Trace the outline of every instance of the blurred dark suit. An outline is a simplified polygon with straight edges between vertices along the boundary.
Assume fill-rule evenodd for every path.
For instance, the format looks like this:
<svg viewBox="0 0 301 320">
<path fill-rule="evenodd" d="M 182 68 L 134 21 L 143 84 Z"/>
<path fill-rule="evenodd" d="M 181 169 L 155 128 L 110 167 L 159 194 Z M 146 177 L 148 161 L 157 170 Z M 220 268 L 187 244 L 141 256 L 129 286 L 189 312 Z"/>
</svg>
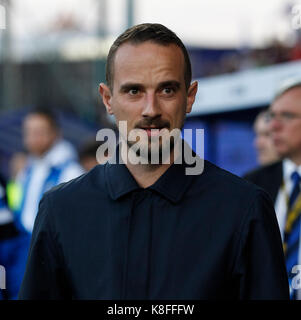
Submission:
<svg viewBox="0 0 301 320">
<path fill-rule="evenodd" d="M 276 200 L 278 192 L 283 180 L 283 165 L 282 161 L 278 161 L 271 164 L 266 165 L 258 168 L 245 174 L 243 178 L 255 184 L 265 190 L 270 196 L 274 204 Z"/>
</svg>

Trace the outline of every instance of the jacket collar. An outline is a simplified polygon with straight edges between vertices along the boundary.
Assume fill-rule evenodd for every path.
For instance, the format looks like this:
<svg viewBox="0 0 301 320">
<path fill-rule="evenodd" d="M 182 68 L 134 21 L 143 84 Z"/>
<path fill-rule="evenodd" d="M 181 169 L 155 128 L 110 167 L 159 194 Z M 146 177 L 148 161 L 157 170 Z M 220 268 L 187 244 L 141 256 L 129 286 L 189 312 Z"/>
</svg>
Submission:
<svg viewBox="0 0 301 320">
<path fill-rule="evenodd" d="M 179 202 L 193 180 L 194 176 L 185 174 L 185 168 L 190 166 L 183 162 L 180 164 L 172 164 L 155 183 L 146 189 L 153 190 L 174 203 Z M 116 200 L 132 191 L 142 189 L 137 183 L 125 164 L 121 163 L 111 164 L 106 162 L 105 167 L 105 177 L 111 199 Z"/>
</svg>

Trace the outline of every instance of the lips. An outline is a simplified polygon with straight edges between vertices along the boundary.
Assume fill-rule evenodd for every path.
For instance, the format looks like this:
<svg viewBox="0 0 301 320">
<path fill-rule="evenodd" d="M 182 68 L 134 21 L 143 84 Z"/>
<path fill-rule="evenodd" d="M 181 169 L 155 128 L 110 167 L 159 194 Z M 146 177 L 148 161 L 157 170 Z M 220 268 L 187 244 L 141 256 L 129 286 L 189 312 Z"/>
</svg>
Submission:
<svg viewBox="0 0 301 320">
<path fill-rule="evenodd" d="M 163 129 L 168 130 L 169 130 L 170 126 L 170 124 L 169 122 L 162 119 L 159 119 L 147 118 L 140 121 L 138 122 L 135 127 L 143 130 L 146 132 L 148 137 L 154 136 L 158 136 Z"/>
<path fill-rule="evenodd" d="M 163 127 L 149 126 L 141 126 L 140 128 L 145 130 L 154 129 L 158 129 L 159 130 L 163 128 Z"/>
<path fill-rule="evenodd" d="M 155 136 L 159 135 L 160 131 L 161 130 L 165 128 L 163 127 L 143 127 L 139 128 L 145 130 L 147 134 L 150 138 L 150 136 Z"/>
</svg>

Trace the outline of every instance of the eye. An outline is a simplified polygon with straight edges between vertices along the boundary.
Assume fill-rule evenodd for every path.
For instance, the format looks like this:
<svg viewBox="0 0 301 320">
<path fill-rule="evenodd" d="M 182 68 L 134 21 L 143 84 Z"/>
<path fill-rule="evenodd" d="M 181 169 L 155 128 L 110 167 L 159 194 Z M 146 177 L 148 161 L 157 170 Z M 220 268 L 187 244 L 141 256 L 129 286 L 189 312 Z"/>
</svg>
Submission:
<svg viewBox="0 0 301 320">
<path fill-rule="evenodd" d="M 131 88 L 133 89 L 129 89 L 128 92 L 130 95 L 137 95 L 139 93 L 139 89 L 137 88 Z"/>
<path fill-rule="evenodd" d="M 162 89 L 162 93 L 166 95 L 170 95 L 174 93 L 175 92 L 174 88 L 170 87 L 166 87 Z"/>
<path fill-rule="evenodd" d="M 283 113 L 283 118 L 287 120 L 290 120 L 295 118 L 297 116 L 295 114 L 291 113 L 290 113 L 286 112 L 288 113 Z"/>
</svg>

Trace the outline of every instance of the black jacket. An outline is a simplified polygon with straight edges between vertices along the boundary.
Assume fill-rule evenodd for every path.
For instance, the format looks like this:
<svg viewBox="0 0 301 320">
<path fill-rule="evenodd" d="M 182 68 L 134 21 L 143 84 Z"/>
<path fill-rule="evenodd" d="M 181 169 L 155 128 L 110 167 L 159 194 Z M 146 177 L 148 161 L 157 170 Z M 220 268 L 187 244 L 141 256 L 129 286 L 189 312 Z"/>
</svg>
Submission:
<svg viewBox="0 0 301 320">
<path fill-rule="evenodd" d="M 185 175 L 184 165 L 173 165 L 149 188 L 141 189 L 123 164 L 111 164 L 99 165 L 85 175 L 54 188 L 43 197 L 35 224 L 26 272 L 19 295 L 19 299 L 231 299 L 288 299 L 288 282 L 283 256 L 281 240 L 273 206 L 265 192 L 253 185 L 221 169 L 206 161 L 203 174 L 196 176 Z"/>
</svg>

